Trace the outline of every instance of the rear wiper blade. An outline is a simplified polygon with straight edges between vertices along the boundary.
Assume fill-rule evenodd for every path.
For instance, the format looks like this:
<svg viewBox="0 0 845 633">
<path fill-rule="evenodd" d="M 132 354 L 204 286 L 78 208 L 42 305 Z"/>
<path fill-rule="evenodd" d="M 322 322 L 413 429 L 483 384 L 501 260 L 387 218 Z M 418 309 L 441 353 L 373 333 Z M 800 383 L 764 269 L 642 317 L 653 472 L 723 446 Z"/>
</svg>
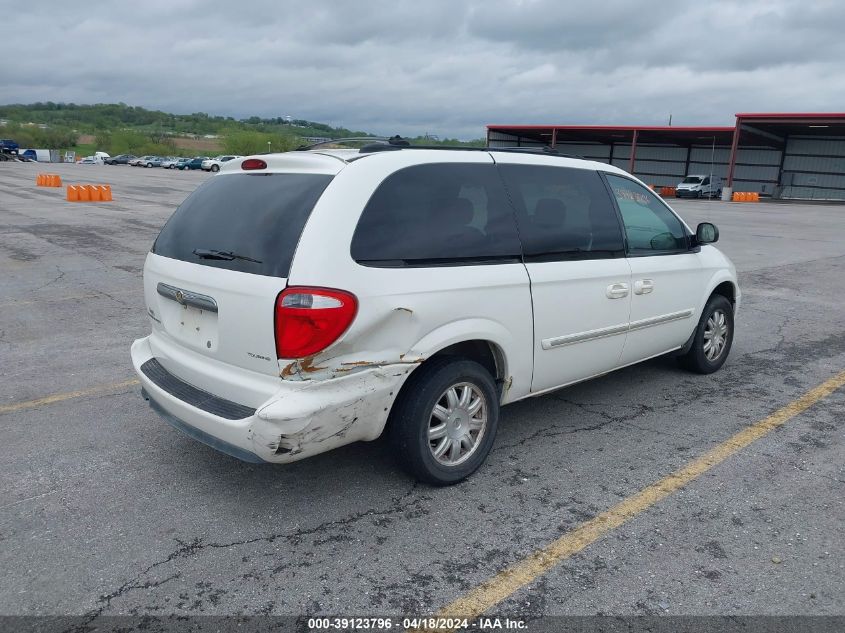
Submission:
<svg viewBox="0 0 845 633">
<path fill-rule="evenodd" d="M 235 259 L 257 263 L 263 263 L 262 261 L 247 256 L 234 253 L 231 251 L 223 251 L 212 249 L 194 249 L 192 253 L 203 259 L 209 259 L 230 261 Z"/>
</svg>

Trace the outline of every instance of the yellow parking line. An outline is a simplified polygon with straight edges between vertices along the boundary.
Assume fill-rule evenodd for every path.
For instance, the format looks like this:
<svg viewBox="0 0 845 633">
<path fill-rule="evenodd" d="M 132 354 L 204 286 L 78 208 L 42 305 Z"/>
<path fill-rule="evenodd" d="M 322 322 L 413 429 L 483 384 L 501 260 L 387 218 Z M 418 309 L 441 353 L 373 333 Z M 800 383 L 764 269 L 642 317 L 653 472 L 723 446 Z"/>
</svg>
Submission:
<svg viewBox="0 0 845 633">
<path fill-rule="evenodd" d="M 435 617 L 477 617 L 533 581 L 559 563 L 584 549 L 589 545 L 683 487 L 739 451 L 787 422 L 845 384 L 845 370 L 767 417 L 744 429 L 678 470 L 643 489 L 549 544 L 510 566 L 440 610 Z"/>
<path fill-rule="evenodd" d="M 4 405 L 0 405 L 0 414 L 8 413 L 40 407 L 75 398 L 97 395 L 114 391 L 124 388 L 134 386 L 139 384 L 139 380 L 135 379 L 131 379 L 121 382 L 97 386 L 86 389 L 75 391 L 55 394 L 41 398 Z"/>
</svg>

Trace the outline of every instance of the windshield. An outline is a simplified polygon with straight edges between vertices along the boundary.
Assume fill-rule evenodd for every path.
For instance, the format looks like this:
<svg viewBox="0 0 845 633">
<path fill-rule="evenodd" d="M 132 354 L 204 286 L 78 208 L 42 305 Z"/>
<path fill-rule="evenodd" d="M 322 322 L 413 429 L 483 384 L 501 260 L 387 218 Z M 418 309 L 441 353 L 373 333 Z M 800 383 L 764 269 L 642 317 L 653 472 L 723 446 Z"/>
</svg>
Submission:
<svg viewBox="0 0 845 633">
<path fill-rule="evenodd" d="M 702 177 L 698 176 L 687 176 L 682 182 L 682 184 L 697 184 L 701 182 L 702 181 Z"/>
<path fill-rule="evenodd" d="M 153 246 L 152 252 L 162 256 L 202 265 L 269 276 L 287 277 L 298 240 L 313 207 L 333 177 L 320 174 L 263 173 L 259 174 L 236 174 L 214 177 L 204 183 L 185 200 L 167 222 Z"/>
</svg>

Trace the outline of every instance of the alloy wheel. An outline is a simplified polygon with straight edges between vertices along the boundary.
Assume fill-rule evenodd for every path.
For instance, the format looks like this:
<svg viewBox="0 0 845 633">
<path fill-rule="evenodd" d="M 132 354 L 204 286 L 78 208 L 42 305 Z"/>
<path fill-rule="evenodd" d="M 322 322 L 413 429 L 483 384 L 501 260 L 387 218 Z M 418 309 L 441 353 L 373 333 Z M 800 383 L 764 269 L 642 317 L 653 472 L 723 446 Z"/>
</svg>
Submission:
<svg viewBox="0 0 845 633">
<path fill-rule="evenodd" d="M 728 337 L 728 324 L 726 315 L 723 310 L 717 309 L 711 314 L 706 323 L 703 339 L 703 351 L 708 361 L 713 362 L 720 356 L 725 349 Z"/>
<path fill-rule="evenodd" d="M 451 386 L 443 392 L 432 410 L 429 421 L 428 433 L 429 449 L 438 463 L 447 466 L 456 466 L 466 461 L 477 450 L 486 431 L 488 410 L 485 395 L 479 387 L 471 383 L 463 382 Z"/>
</svg>

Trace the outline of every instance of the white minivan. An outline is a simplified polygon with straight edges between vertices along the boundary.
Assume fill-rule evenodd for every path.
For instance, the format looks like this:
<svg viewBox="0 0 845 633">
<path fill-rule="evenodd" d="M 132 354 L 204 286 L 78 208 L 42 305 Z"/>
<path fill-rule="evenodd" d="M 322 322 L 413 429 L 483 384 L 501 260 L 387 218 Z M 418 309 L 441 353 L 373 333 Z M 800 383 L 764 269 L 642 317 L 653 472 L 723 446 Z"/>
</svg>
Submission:
<svg viewBox="0 0 845 633">
<path fill-rule="evenodd" d="M 700 198 L 705 197 L 710 198 L 717 197 L 721 197 L 722 191 L 722 181 L 720 176 L 700 175 L 689 175 L 675 187 L 675 196 L 679 198 L 686 197 Z"/>
<path fill-rule="evenodd" d="M 417 479 L 439 485 L 458 482 L 481 466 L 494 443 L 501 405 L 538 395 L 663 354 L 674 353 L 692 370 L 707 374 L 721 367 L 730 352 L 740 295 L 734 265 L 711 244 L 719 238 L 716 226 L 704 222 L 693 231 L 643 183 L 611 165 L 521 149 L 437 149 L 412 147 L 394 141 L 351 150 L 311 150 L 233 159 L 187 198 L 164 226 L 145 262 L 144 292 L 152 333 L 134 342 L 130 353 L 148 403 L 171 424 L 197 440 L 246 461 L 286 463 L 387 433 L 399 462 Z"/>
</svg>

